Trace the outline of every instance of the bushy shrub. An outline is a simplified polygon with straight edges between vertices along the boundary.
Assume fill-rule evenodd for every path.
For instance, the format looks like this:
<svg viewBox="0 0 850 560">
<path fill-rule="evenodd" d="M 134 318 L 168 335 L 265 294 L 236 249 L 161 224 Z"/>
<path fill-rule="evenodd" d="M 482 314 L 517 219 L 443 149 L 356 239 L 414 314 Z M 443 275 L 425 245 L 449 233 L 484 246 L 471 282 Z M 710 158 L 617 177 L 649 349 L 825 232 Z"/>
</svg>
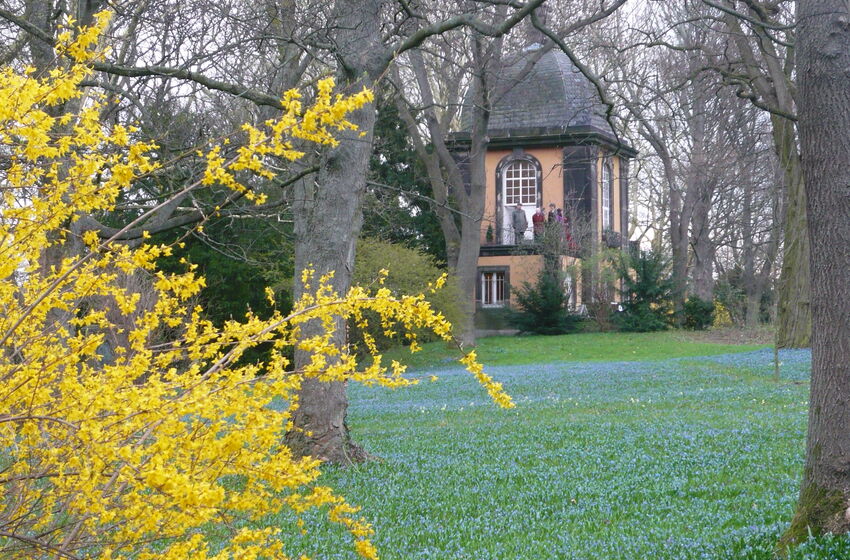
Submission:
<svg viewBox="0 0 850 560">
<path fill-rule="evenodd" d="M 576 331 L 578 327 L 579 318 L 568 311 L 568 298 L 563 285 L 562 275 L 555 271 L 549 271 L 544 268 L 535 284 L 526 283 L 514 293 L 519 309 L 510 314 L 510 323 L 522 333 L 529 333 L 547 335 L 567 334 Z"/>
<path fill-rule="evenodd" d="M 715 305 L 713 301 L 704 300 L 695 296 L 691 296 L 685 301 L 683 309 L 684 321 L 683 325 L 686 329 L 693 330 L 704 330 L 713 324 L 714 319 Z"/>
<path fill-rule="evenodd" d="M 734 324 L 731 314 L 726 306 L 718 300 L 714 300 L 714 317 L 712 325 L 714 327 L 728 327 Z"/>
<path fill-rule="evenodd" d="M 381 274 L 381 270 L 387 270 L 388 274 L 383 285 L 396 294 L 424 293 L 434 309 L 441 313 L 452 323 L 457 322 L 462 312 L 459 302 L 459 290 L 455 279 L 450 276 L 443 288 L 431 294 L 428 290 L 430 285 L 446 271 L 439 267 L 435 259 L 421 250 L 372 238 L 363 238 L 358 241 L 353 281 L 353 285 L 367 285 L 373 283 Z M 383 351 L 406 343 L 407 339 L 398 334 L 386 335 L 394 330 L 383 328 L 377 318 L 370 316 L 367 331 L 374 339 L 379 350 Z M 349 337 L 352 344 L 363 350 L 363 330 L 351 321 L 349 325 Z M 422 343 L 437 340 L 433 333 L 424 331 L 417 333 L 417 340 Z"/>
<path fill-rule="evenodd" d="M 620 267 L 621 277 L 627 298 L 623 304 L 623 311 L 618 317 L 618 323 L 621 330 L 629 332 L 646 332 L 662 330 L 668 328 L 672 314 L 672 297 L 673 284 L 669 269 L 669 264 L 662 254 L 649 251 L 622 259 Z"/>
<path fill-rule="evenodd" d="M 628 308 L 624 306 L 624 312 L 617 316 L 617 323 L 621 331 L 626 332 L 650 332 L 668 329 L 669 323 L 665 314 L 661 314 L 651 306 L 641 304 L 632 306 Z"/>
<path fill-rule="evenodd" d="M 716 302 L 723 305 L 726 309 L 733 324 L 744 325 L 748 322 L 748 307 L 750 304 L 746 288 L 745 271 L 739 266 L 735 266 L 719 275 L 715 282 L 714 295 Z M 755 320 L 760 323 L 770 323 L 774 319 L 773 315 L 776 308 L 776 298 L 775 286 L 769 282 L 763 291 L 757 304 L 756 317 L 749 317 L 749 321 Z"/>
</svg>

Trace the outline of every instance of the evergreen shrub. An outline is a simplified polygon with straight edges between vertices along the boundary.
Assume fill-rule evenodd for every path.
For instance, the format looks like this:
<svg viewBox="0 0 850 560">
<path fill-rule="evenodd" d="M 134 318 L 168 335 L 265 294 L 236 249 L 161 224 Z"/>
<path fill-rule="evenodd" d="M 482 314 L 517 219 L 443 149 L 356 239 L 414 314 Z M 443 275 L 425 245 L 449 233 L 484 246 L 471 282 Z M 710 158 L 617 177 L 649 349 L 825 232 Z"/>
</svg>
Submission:
<svg viewBox="0 0 850 560">
<path fill-rule="evenodd" d="M 695 296 L 688 298 L 684 304 L 683 310 L 684 320 L 684 328 L 691 330 L 705 330 L 714 323 L 715 305 L 713 301 L 704 300 Z"/>
<path fill-rule="evenodd" d="M 540 274 L 535 284 L 526 283 L 514 293 L 519 309 L 510 314 L 510 323 L 522 333 L 549 335 L 555 335 L 572 333 L 578 329 L 580 318 L 569 311 L 568 304 L 568 297 L 564 290 L 562 275 L 556 271 L 552 271 L 544 269 Z"/>
<path fill-rule="evenodd" d="M 669 264 L 662 254 L 649 251 L 621 259 L 620 270 L 624 291 L 627 297 L 623 304 L 623 312 L 617 316 L 618 324 L 621 330 L 628 332 L 646 332 L 664 330 L 669 326 L 672 316 L 672 297 L 673 284 L 669 269 Z"/>
</svg>

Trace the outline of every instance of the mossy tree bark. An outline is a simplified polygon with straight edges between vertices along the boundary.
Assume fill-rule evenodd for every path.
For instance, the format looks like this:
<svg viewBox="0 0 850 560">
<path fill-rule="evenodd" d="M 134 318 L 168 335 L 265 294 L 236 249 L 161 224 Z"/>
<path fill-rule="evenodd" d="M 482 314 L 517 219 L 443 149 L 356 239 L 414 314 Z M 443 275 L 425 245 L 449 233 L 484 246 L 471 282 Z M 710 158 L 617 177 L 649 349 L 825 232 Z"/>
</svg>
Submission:
<svg viewBox="0 0 850 560">
<path fill-rule="evenodd" d="M 846 276 L 850 266 L 850 116 L 850 8 L 845 0 L 798 0 L 798 42 L 797 40 L 800 89 L 799 118 L 803 167 L 806 176 L 811 253 L 813 333 L 812 340 L 812 377 L 805 469 L 795 518 L 779 545 L 782 551 L 806 538 L 809 534 L 844 533 L 850 530 L 850 415 L 850 284 Z"/>
<path fill-rule="evenodd" d="M 776 343 L 779 348 L 805 348 L 811 345 L 812 320 L 810 299 L 811 277 L 808 265 L 811 249 L 807 222 L 805 173 L 798 149 L 794 123 L 784 118 L 773 115 L 772 122 L 774 143 L 783 171 L 783 179 L 785 190 L 784 249 L 779 285 L 778 321 Z"/>
</svg>

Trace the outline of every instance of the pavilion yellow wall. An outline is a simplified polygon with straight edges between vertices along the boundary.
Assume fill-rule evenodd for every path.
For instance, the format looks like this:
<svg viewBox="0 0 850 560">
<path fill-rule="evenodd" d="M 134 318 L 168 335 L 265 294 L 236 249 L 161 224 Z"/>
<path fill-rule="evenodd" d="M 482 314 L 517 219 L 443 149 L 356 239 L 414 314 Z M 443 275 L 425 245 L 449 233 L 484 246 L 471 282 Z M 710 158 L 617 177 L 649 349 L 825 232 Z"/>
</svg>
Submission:
<svg viewBox="0 0 850 560">
<path fill-rule="evenodd" d="M 510 304 L 513 308 L 516 305 L 515 292 L 518 287 L 522 286 L 524 282 L 533 283 L 536 281 L 542 267 L 542 257 L 539 255 L 509 255 L 505 256 L 485 256 L 479 257 L 478 267 L 509 267 L 510 291 Z"/>
<path fill-rule="evenodd" d="M 553 203 L 559 208 L 563 208 L 563 176 L 561 167 L 563 155 L 562 147 L 528 149 L 524 152 L 537 158 L 541 165 L 543 178 L 542 203 L 547 212 L 549 203 Z M 498 228 L 496 222 L 497 210 L 495 206 L 496 198 L 496 168 L 503 158 L 512 154 L 512 150 L 497 150 L 488 152 L 486 159 L 486 193 L 484 215 L 481 224 L 481 242 L 486 243 L 486 230 L 492 226 L 494 236 Z M 620 180 L 620 157 L 612 156 L 612 172 L 614 183 L 612 202 L 614 215 L 612 224 L 615 231 L 626 233 L 621 221 Z M 601 224 L 602 216 L 601 202 L 602 190 L 602 168 L 605 158 L 601 153 L 597 159 L 596 180 L 596 207 L 597 223 Z M 601 239 L 601 226 L 597 232 L 597 239 Z"/>
<path fill-rule="evenodd" d="M 510 303 L 511 307 L 516 307 L 515 293 L 524 283 L 535 284 L 542 268 L 543 260 L 542 255 L 511 255 L 507 256 L 479 256 L 478 267 L 505 267 L 509 268 L 510 288 Z M 573 257 L 563 256 L 561 262 L 562 270 L 569 271 L 577 283 L 576 290 L 576 304 L 581 305 L 581 276 L 580 271 L 576 270 L 579 260 Z"/>
<path fill-rule="evenodd" d="M 481 239 L 482 245 L 486 240 L 486 232 L 489 226 L 491 228 L 495 237 L 497 229 L 496 219 L 495 196 L 496 182 L 495 171 L 498 164 L 501 159 L 510 154 L 511 150 L 501 150 L 497 151 L 488 151 L 485 162 L 486 174 L 486 189 L 484 215 L 481 224 Z"/>
</svg>

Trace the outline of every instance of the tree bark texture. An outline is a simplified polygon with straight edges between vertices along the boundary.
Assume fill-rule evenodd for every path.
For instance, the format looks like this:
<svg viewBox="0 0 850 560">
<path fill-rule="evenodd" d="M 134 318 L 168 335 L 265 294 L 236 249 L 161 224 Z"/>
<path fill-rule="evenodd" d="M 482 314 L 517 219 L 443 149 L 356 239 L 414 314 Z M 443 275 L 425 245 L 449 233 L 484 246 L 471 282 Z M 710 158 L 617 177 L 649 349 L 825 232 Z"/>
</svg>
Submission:
<svg viewBox="0 0 850 560">
<path fill-rule="evenodd" d="M 785 196 L 784 249 L 779 284 L 777 346 L 785 348 L 804 348 L 810 346 L 812 326 L 810 291 L 812 282 L 810 270 L 807 265 L 811 251 L 809 231 L 807 227 L 806 176 L 797 147 L 794 123 L 780 117 L 772 116 L 774 142 L 784 174 Z"/>
<path fill-rule="evenodd" d="M 294 205 L 296 242 L 295 251 L 295 271 L 314 268 L 316 276 L 312 287 L 321 275 L 332 271 L 334 275 L 331 284 L 338 293 L 345 294 L 351 285 L 356 242 L 361 224 L 361 202 L 365 189 L 365 170 L 371 145 L 371 134 L 365 138 L 358 138 L 356 133 L 346 133 L 340 138 L 341 144 L 326 155 L 316 182 L 303 184 Z M 350 440 L 346 423 L 347 401 L 344 382 L 326 383 L 311 379 L 304 382 L 299 395 L 299 407 L 294 414 L 293 421 L 296 429 L 287 436 L 288 444 L 296 455 L 310 455 L 332 462 L 345 464 L 365 459 L 365 453 Z M 370 131 L 375 118 L 373 107 L 369 106 L 360 110 L 352 120 L 363 130 Z M 346 325 L 338 318 L 335 327 L 334 343 L 340 348 L 346 345 Z M 310 353 L 296 349 L 295 366 L 299 369 L 310 362 Z M 321 326 L 317 324 L 307 324 L 302 329 L 302 338 L 319 334 Z M 297 277 L 295 283 L 295 298 L 301 297 L 305 287 Z"/>
<path fill-rule="evenodd" d="M 460 196 L 462 211 L 460 244 L 457 264 L 455 271 L 463 298 L 463 309 L 464 323 L 458 331 L 458 337 L 463 346 L 473 346 L 476 341 L 474 320 L 478 257 L 480 252 L 480 241 L 481 221 L 484 211 L 486 180 L 485 156 L 487 149 L 487 139 L 483 132 L 477 134 L 474 129 L 469 154 L 470 178 L 469 191 Z M 485 131 L 489 117 L 481 117 L 480 124 Z"/>
<path fill-rule="evenodd" d="M 850 379 L 850 286 L 848 278 L 850 267 L 850 117 L 850 8 L 845 0 L 798 0 L 798 61 L 800 89 L 799 121 L 809 216 L 808 226 L 811 240 L 812 304 L 812 377 L 805 468 L 795 518 L 780 544 L 781 551 L 807 538 L 808 534 L 843 533 L 850 529 Z"/>
<path fill-rule="evenodd" d="M 701 219 L 697 219 L 698 214 L 695 213 L 693 227 L 700 232 L 693 236 L 693 265 L 692 269 L 693 289 L 693 295 L 705 301 L 712 301 L 714 294 L 714 269 L 713 265 L 716 247 L 707 230 L 708 226 L 706 222 L 707 214 L 699 214 Z"/>
<path fill-rule="evenodd" d="M 693 54 L 688 60 L 689 73 L 692 77 L 693 90 L 692 99 L 687 111 L 687 128 L 691 142 L 688 166 L 685 179 L 685 192 L 680 215 L 681 222 L 677 225 L 680 231 L 681 256 L 686 262 L 676 264 L 678 274 L 684 274 L 684 278 L 674 278 L 676 288 L 675 311 L 681 312 L 683 303 L 687 298 L 687 276 L 690 248 L 702 250 L 699 256 L 694 250 L 693 285 L 694 289 L 700 274 L 704 275 L 713 260 L 706 249 L 705 244 L 709 234 L 708 217 L 711 196 L 706 175 L 707 149 L 707 92 L 704 86 L 705 80 L 699 76 L 698 69 L 702 63 L 702 57 Z M 697 245 L 698 237 L 703 237 L 701 244 Z M 679 312 L 679 319 L 683 318 Z"/>
<path fill-rule="evenodd" d="M 365 190 L 365 178 L 372 148 L 372 134 L 376 117 L 374 108 L 371 104 L 355 112 L 349 120 L 357 125 L 359 130 L 336 134 L 340 145 L 323 153 L 321 167 L 315 182 L 302 182 L 293 204 L 295 233 L 295 276 L 308 267 L 316 271 L 313 289 L 320 275 L 333 271 L 331 284 L 340 295 L 346 294 L 351 284 L 356 242 L 362 223 L 361 203 Z M 346 424 L 347 402 L 344 383 L 306 380 L 299 393 L 299 406 L 293 416 L 294 430 L 287 435 L 287 442 L 295 455 L 309 455 L 334 463 L 347 464 L 364 460 L 367 456 L 364 450 L 352 442 Z M 380 42 L 380 2 L 372 1 L 366 3 L 350 0 L 337 2 L 339 27 L 334 36 L 342 70 L 339 86 L 352 93 L 366 87 L 373 87 L 375 79 L 384 69 L 383 59 L 374 54 L 384 52 Z M 333 343 L 343 349 L 347 342 L 345 323 L 338 318 Z M 296 348 L 295 365 L 298 370 L 310 361 L 310 353 Z M 321 328 L 320 324 L 314 323 L 302 327 L 302 338 L 318 334 Z M 297 276 L 295 282 L 295 297 L 299 298 L 305 288 Z"/>
<path fill-rule="evenodd" d="M 365 190 L 365 174 L 371 148 L 371 133 L 375 118 L 374 108 L 370 105 L 360 110 L 350 120 L 356 123 L 361 131 L 368 131 L 368 136 L 360 138 L 357 132 L 347 132 L 337 136 L 341 144 L 325 155 L 316 181 L 302 184 L 293 205 L 296 242 L 295 247 L 295 274 L 308 268 L 315 270 L 314 289 L 320 275 L 333 272 L 332 287 L 343 296 L 351 285 L 356 243 L 362 222 L 361 203 Z M 304 382 L 299 394 L 299 407 L 292 416 L 296 429 L 286 436 L 288 444 L 295 455 L 310 455 L 331 462 L 345 464 L 365 460 L 366 454 L 351 441 L 346 423 L 347 403 L 344 382 L 325 383 L 310 378 Z M 342 349 L 347 341 L 345 322 L 337 318 L 333 343 Z M 310 352 L 295 349 L 295 367 L 300 369 L 310 362 Z M 315 323 L 302 326 L 301 338 L 319 334 L 322 325 Z M 304 294 L 304 285 L 295 278 L 295 299 Z"/>
</svg>

